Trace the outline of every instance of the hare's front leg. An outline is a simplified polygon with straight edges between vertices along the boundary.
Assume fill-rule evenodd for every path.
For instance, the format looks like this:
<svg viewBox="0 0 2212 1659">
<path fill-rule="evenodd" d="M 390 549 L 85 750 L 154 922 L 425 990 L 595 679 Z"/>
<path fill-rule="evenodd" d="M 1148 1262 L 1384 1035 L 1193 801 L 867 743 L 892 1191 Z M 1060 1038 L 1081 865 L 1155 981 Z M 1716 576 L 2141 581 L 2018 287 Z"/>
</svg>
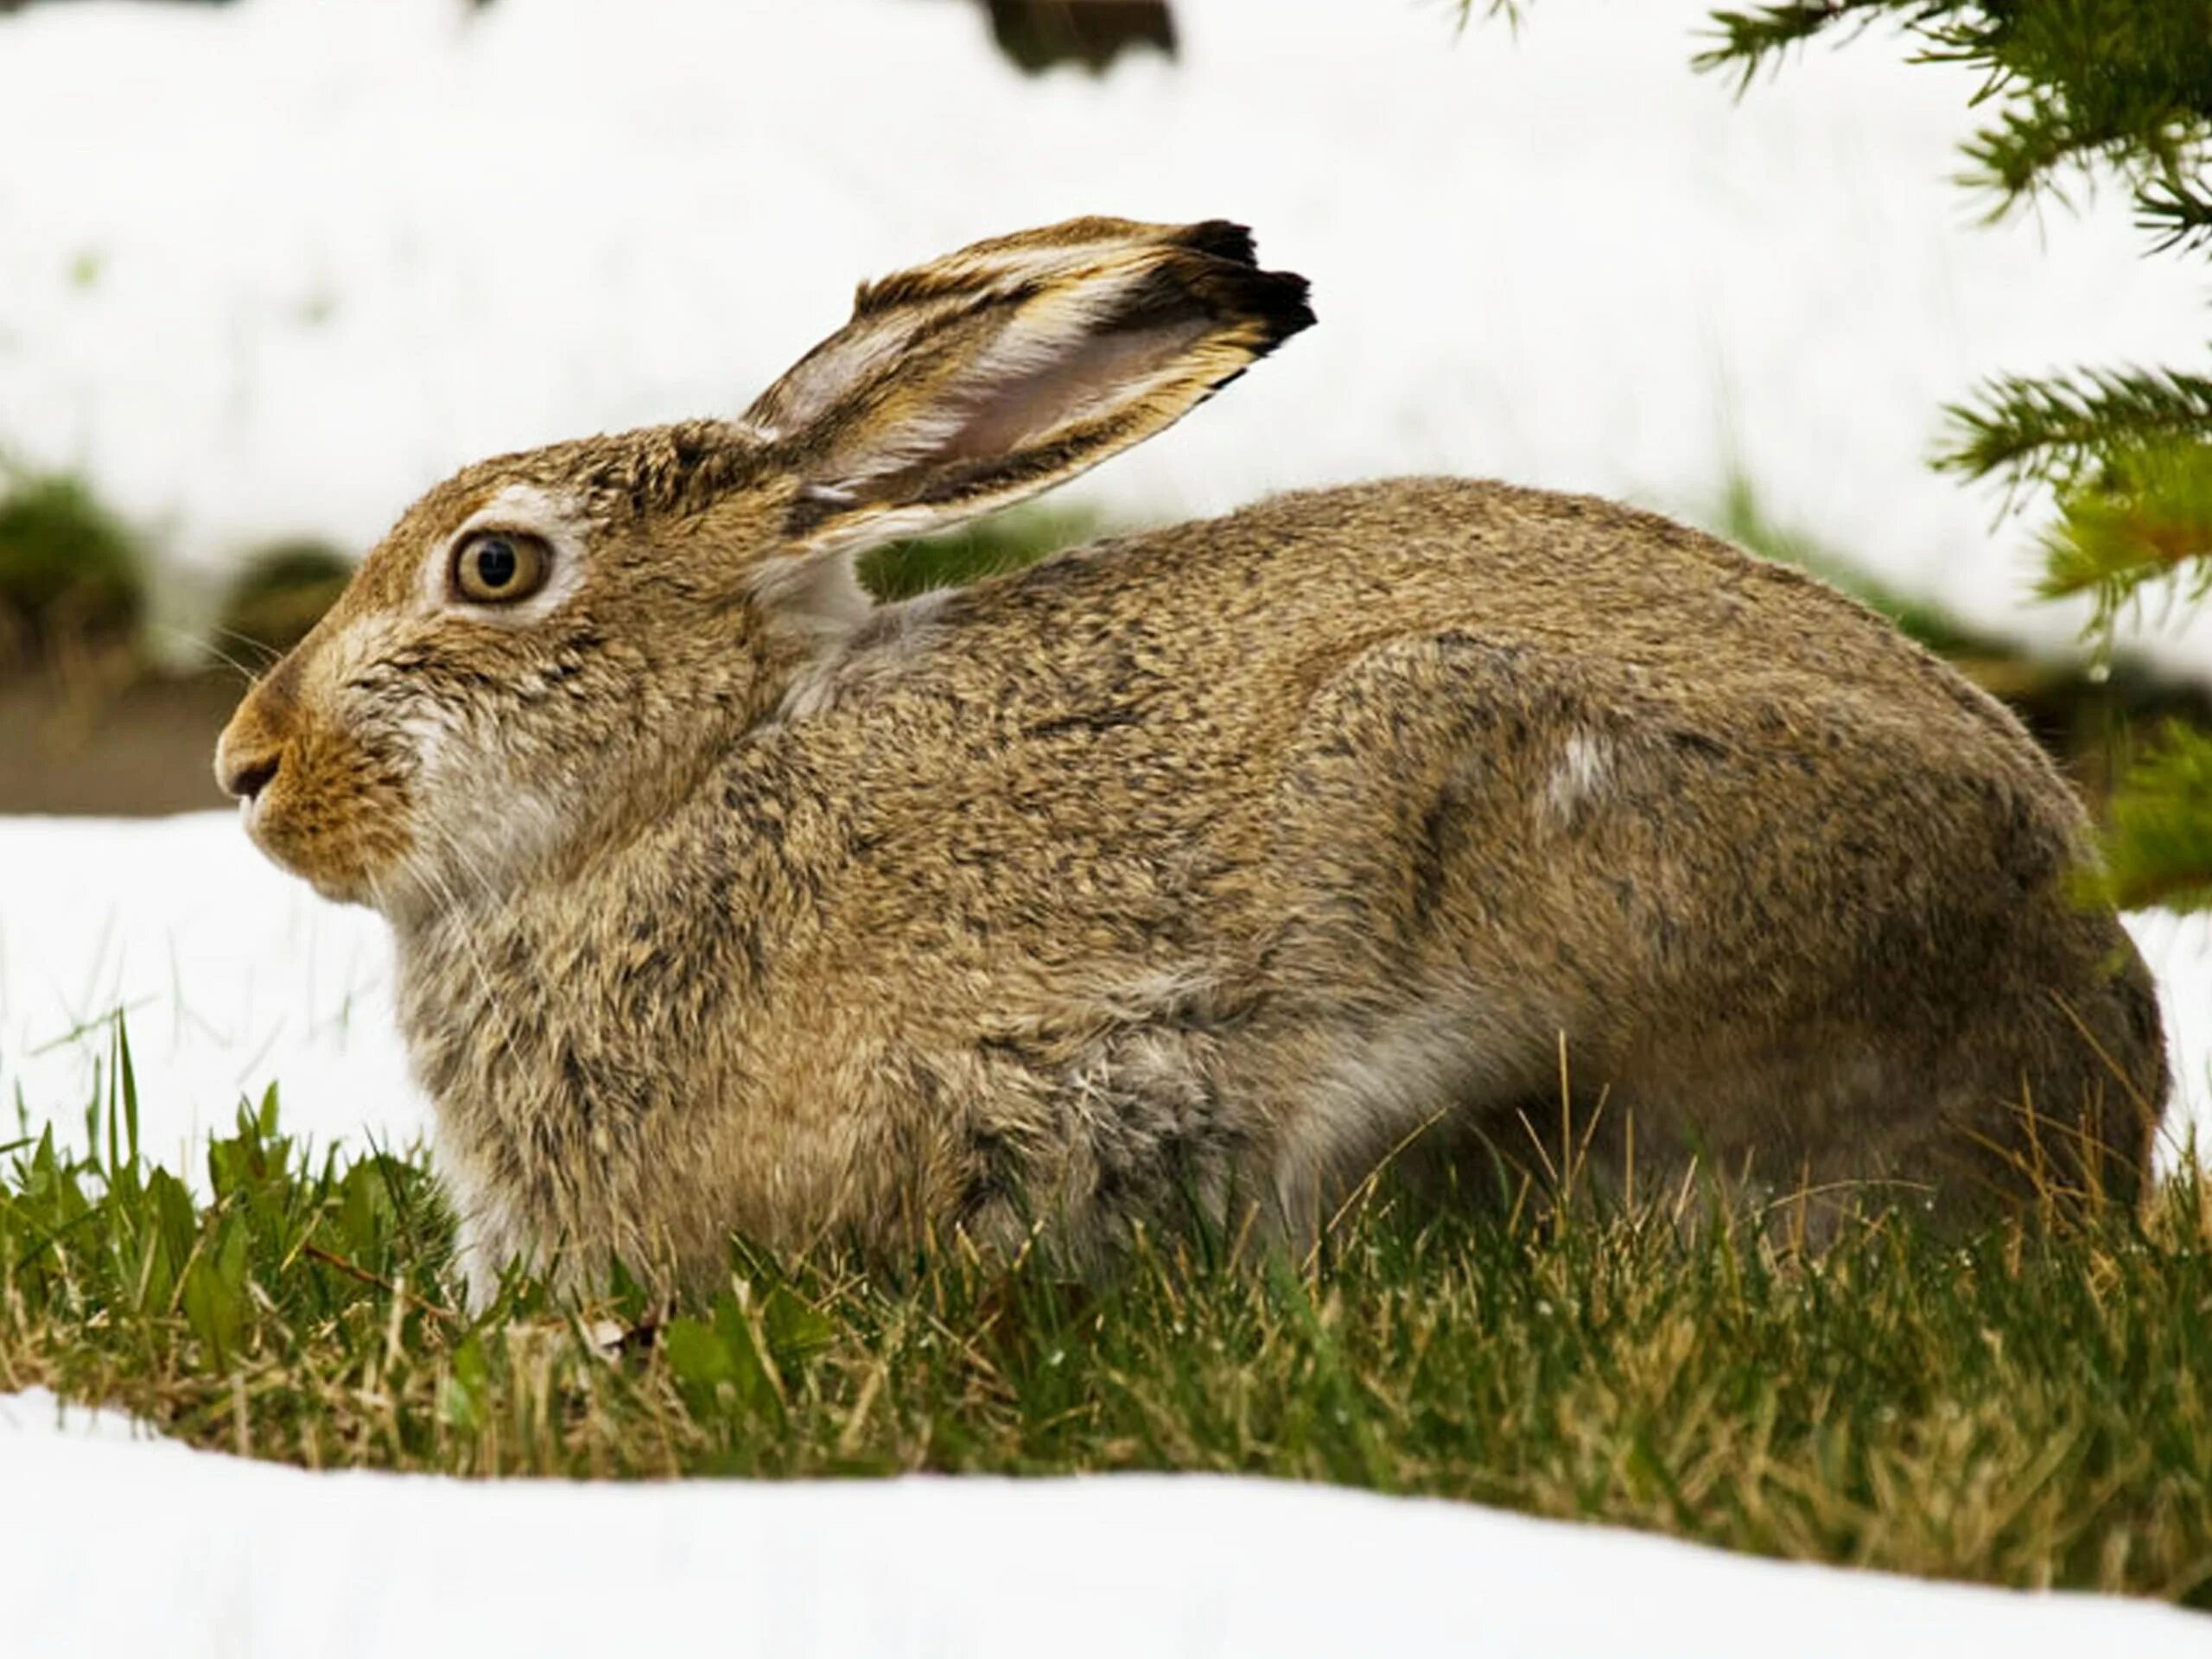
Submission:
<svg viewBox="0 0 2212 1659">
<path fill-rule="evenodd" d="M 454 1244 L 451 1267 L 459 1286 L 464 1308 L 472 1314 L 481 1313 L 497 1295 L 508 1266 L 519 1263 L 528 1271 L 537 1265 L 527 1220 L 495 1184 L 485 1179 L 479 1162 L 442 1122 L 432 1152 L 443 1196 L 453 1215 Z"/>
<path fill-rule="evenodd" d="M 1040 1244 L 1077 1268 L 1105 1262 L 1143 1229 L 1230 1228 L 1262 1193 L 1252 1173 L 1268 1130 L 1249 1096 L 1229 1085 L 1222 1034 L 1176 995 L 1173 1014 L 1147 1019 L 1144 1001 L 1163 982 L 1155 976 L 1133 976 L 1131 983 L 1099 1000 L 1113 1012 L 1090 1021 L 1065 1011 L 1013 1033 L 1003 1028 L 957 1056 L 907 1067 L 909 1075 L 928 1077 L 926 1114 L 938 1178 L 932 1185 L 933 1230 L 940 1239 L 957 1233 L 1001 1255 Z"/>
</svg>

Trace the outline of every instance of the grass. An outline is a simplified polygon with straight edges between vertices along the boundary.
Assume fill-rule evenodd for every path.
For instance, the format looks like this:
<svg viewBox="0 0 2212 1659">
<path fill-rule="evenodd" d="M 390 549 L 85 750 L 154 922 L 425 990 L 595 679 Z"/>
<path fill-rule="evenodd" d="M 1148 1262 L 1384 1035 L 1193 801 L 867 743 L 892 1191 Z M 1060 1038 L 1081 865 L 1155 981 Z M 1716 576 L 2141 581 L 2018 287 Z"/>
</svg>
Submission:
<svg viewBox="0 0 2212 1659">
<path fill-rule="evenodd" d="M 879 601 L 896 601 L 938 588 L 960 585 L 988 575 L 1022 568 L 1050 554 L 1097 537 L 1103 533 L 1098 514 L 1041 503 L 1008 509 L 935 536 L 896 541 L 861 554 L 857 571 L 863 586 Z"/>
<path fill-rule="evenodd" d="M 136 629 L 144 606 L 143 555 L 131 532 L 77 478 L 0 467 L 0 665 L 64 642 L 127 640 Z"/>
<path fill-rule="evenodd" d="M 1068 1282 L 1036 1259 L 996 1268 L 951 1249 L 892 1274 L 734 1247 L 729 1280 L 711 1302 L 617 1346 L 594 1331 L 636 1324 L 638 1294 L 618 1285 L 602 1308 L 565 1309 L 518 1278 L 480 1318 L 462 1313 L 445 1278 L 450 1230 L 423 1161 L 398 1154 L 311 1161 L 278 1131 L 274 1093 L 208 1150 L 209 1199 L 137 1159 L 128 1050 L 118 1030 L 113 1084 L 88 1119 L 96 1154 L 67 1154 L 48 1134 L 8 1148 L 0 1177 L 0 1389 L 37 1385 L 129 1409 L 187 1441 L 310 1466 L 623 1477 L 1162 1469 L 1233 1471 L 1470 1499 L 1543 1515 L 1602 1519 L 1763 1553 L 2018 1585 L 2091 1587 L 2212 1604 L 2212 1188 L 2184 1178 L 2152 1217 L 2025 1224 L 1960 1244 L 1892 1220 L 1809 1255 L 1767 1234 L 1572 1205 L 1488 1223 L 1414 1213 L 1385 1198 L 1351 1217 L 1308 1263 L 1162 1242 L 1104 1284 Z"/>
</svg>

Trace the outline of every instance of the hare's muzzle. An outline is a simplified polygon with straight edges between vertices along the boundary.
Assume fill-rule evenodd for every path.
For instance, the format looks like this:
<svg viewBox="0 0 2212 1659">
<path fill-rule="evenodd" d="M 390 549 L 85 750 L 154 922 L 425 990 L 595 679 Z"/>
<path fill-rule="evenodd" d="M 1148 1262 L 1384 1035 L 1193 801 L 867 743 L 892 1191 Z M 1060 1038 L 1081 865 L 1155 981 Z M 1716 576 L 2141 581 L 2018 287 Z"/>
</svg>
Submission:
<svg viewBox="0 0 2212 1659">
<path fill-rule="evenodd" d="M 346 666 L 309 641 L 289 655 L 248 692 L 219 739 L 214 759 L 214 779 L 226 793 L 241 803 L 244 828 L 257 848 L 276 865 L 307 880 L 327 899 L 371 903 L 410 844 L 404 789 L 395 745 L 364 745 L 359 721 L 329 696 L 328 681 Z"/>
<path fill-rule="evenodd" d="M 271 747 L 232 749 L 227 743 L 219 744 L 216 759 L 217 782 L 226 794 L 243 802 L 251 803 L 276 776 L 282 764 L 282 747 Z"/>
<path fill-rule="evenodd" d="M 215 780 L 226 795 L 251 805 L 277 777 L 283 765 L 286 724 L 292 709 L 294 671 L 289 659 L 247 693 L 219 737 L 214 758 Z"/>
</svg>

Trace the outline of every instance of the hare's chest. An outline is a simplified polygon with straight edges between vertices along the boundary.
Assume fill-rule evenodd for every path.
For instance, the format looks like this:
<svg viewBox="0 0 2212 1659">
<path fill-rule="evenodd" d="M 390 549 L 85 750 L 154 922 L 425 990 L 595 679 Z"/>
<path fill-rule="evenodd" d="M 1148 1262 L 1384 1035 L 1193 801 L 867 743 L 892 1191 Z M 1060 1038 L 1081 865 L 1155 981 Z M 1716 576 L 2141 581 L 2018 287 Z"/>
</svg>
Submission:
<svg viewBox="0 0 2212 1659">
<path fill-rule="evenodd" d="M 569 1226 L 634 1179 L 641 1162 L 667 1154 L 671 1118 L 704 1090 L 727 1045 L 721 1000 L 651 919 L 628 918 L 612 899 L 597 926 L 561 928 L 488 920 L 445 925 L 400 942 L 397 1007 L 414 1071 L 436 1109 L 442 1154 L 477 1171 L 477 1185 L 551 1225 Z"/>
</svg>

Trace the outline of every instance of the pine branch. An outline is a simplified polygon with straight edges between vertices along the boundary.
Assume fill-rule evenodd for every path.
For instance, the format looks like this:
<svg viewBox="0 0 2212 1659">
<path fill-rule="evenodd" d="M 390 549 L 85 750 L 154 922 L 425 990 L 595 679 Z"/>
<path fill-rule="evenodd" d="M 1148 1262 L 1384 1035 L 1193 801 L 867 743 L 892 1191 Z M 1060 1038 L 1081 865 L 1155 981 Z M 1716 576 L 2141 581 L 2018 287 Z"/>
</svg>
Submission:
<svg viewBox="0 0 2212 1659">
<path fill-rule="evenodd" d="M 2082 124 L 2063 99 L 2049 95 L 2025 94 L 1999 113 L 1994 122 L 1976 132 L 1961 148 L 1970 167 L 1960 181 L 1971 188 L 1994 193 L 1999 199 L 1995 212 L 2000 214 L 2015 203 L 2042 190 L 2056 189 L 2055 176 L 2101 143 L 2094 131 Z"/>
<path fill-rule="evenodd" d="M 2107 456 L 2102 474 L 2094 483 L 2069 493 L 2061 502 L 2061 517 L 2046 538 L 2047 569 L 2038 591 L 2046 599 L 2090 594 L 2096 602 L 2094 630 L 2110 630 L 2121 609 L 2150 583 L 2193 572 L 2185 597 L 2193 603 L 2212 591 L 2212 445 L 2170 444 L 2130 454 Z"/>
<path fill-rule="evenodd" d="M 1523 0 L 1457 0 L 1459 29 L 1463 30 L 1473 22 L 1478 10 L 1488 18 L 1502 18 L 1510 29 L 1517 30 L 1522 21 Z"/>
<path fill-rule="evenodd" d="M 2089 368 L 2046 380 L 2006 375 L 1985 383 L 1974 404 L 1952 405 L 1944 411 L 1953 433 L 1951 446 L 1936 456 L 1936 466 L 1974 478 L 1995 476 L 2014 489 L 2039 482 L 2071 489 L 2089 480 L 2114 452 L 2148 451 L 2172 444 L 2212 442 L 2212 378 L 2170 370 Z"/>
<path fill-rule="evenodd" d="M 2103 864 L 2094 882 L 2098 896 L 2122 909 L 2159 907 L 2184 911 L 2212 908 L 2212 735 L 2179 726 L 2168 728 L 2159 747 L 2132 768 L 2123 787 L 2112 802 L 2103 849 Z"/>
<path fill-rule="evenodd" d="M 2212 246 L 2212 194 L 2200 188 L 2192 171 L 2153 179 L 2137 190 L 2137 225 L 2152 235 L 2154 250 L 2160 251 L 2195 251 Z"/>
<path fill-rule="evenodd" d="M 1749 12 L 1716 11 L 1709 18 L 1718 41 L 1693 58 L 1693 68 L 1701 72 L 1732 73 L 1739 92 L 1748 87 L 1762 68 L 1776 67 L 1791 48 L 1802 45 L 1852 14 L 1870 14 L 1914 3 L 1914 0 L 1787 0 Z"/>
<path fill-rule="evenodd" d="M 1696 68 L 1732 74 L 1739 92 L 1790 49 L 1838 25 L 1864 27 L 1886 14 L 1918 41 L 1915 61 L 1964 63 L 1978 68 L 1986 79 L 1977 102 L 1993 102 L 1997 113 L 1965 147 L 1972 167 L 1967 181 L 1995 193 L 1999 213 L 2027 195 L 2054 189 L 2067 173 L 2110 168 L 2128 178 L 2154 221 L 2169 210 L 2151 207 L 2153 181 L 2182 179 L 2196 170 L 2198 153 L 2212 131 L 2212 23 L 2202 0 L 1784 0 L 1749 11 L 1718 10 L 1710 17 L 1718 41 L 1694 60 Z"/>
</svg>

